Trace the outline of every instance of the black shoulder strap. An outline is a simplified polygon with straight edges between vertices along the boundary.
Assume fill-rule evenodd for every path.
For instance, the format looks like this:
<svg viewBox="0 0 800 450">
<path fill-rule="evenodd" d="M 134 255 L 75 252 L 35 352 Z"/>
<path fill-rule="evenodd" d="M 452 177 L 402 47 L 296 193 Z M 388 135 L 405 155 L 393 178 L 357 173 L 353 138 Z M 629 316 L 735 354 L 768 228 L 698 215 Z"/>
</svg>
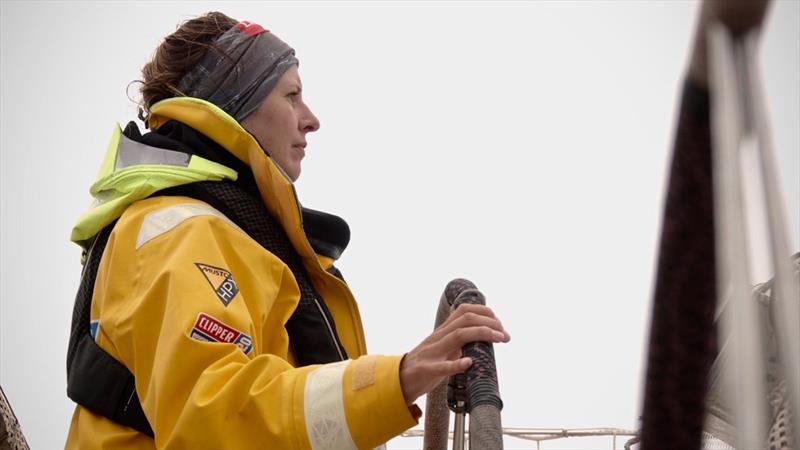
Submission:
<svg viewBox="0 0 800 450">
<path fill-rule="evenodd" d="M 301 289 L 301 299 L 286 327 L 299 366 L 332 362 L 347 359 L 346 352 L 338 337 L 332 315 L 310 282 L 301 260 L 282 228 L 267 212 L 261 201 L 232 183 L 224 182 L 198 182 L 161 191 L 155 195 L 187 196 L 206 202 L 221 212 L 240 227 L 261 245 L 288 265 Z M 121 363 L 99 347 L 90 333 L 90 312 L 94 285 L 101 257 L 114 224 L 112 223 L 101 231 L 93 241 L 87 254 L 73 313 L 70 341 L 67 358 L 68 395 L 72 400 L 93 412 L 152 437 L 154 433 L 145 416 L 135 389 L 135 376 Z M 324 220 L 342 221 L 334 229 L 336 243 L 323 248 L 340 253 L 349 239 L 349 229 L 341 219 L 332 216 Z M 341 274 L 332 266 L 332 272 L 341 278 Z"/>
<path fill-rule="evenodd" d="M 74 306 L 67 360 L 67 393 L 69 398 L 91 411 L 150 436 L 154 435 L 151 427 L 144 414 L 135 391 L 135 379 L 127 368 L 97 345 L 89 329 L 92 294 L 101 257 L 105 248 L 114 223 L 101 231 L 94 239 L 87 252 L 81 279 Z"/>
</svg>

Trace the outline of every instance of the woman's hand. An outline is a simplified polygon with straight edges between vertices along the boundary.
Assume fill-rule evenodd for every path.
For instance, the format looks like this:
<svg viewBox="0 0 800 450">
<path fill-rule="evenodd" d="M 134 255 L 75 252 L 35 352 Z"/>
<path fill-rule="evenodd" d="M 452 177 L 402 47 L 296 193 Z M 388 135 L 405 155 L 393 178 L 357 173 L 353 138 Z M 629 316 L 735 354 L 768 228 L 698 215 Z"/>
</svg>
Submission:
<svg viewBox="0 0 800 450">
<path fill-rule="evenodd" d="M 734 36 L 742 35 L 752 30 L 760 28 L 766 15 L 770 0 L 703 0 L 700 9 L 698 24 L 695 32 L 693 52 L 691 58 L 689 76 L 696 82 L 704 86 L 708 86 L 708 69 L 706 44 L 708 27 L 713 23 L 718 22 L 726 26 Z"/>
<path fill-rule="evenodd" d="M 400 365 L 400 380 L 406 404 L 411 405 L 419 397 L 430 391 L 440 383 L 443 378 L 466 371 L 472 364 L 471 358 L 461 356 L 461 350 L 464 345 L 471 342 L 482 341 L 494 343 L 508 342 L 511 338 L 490 308 L 480 305 L 462 304 L 444 323 L 405 356 Z"/>
</svg>

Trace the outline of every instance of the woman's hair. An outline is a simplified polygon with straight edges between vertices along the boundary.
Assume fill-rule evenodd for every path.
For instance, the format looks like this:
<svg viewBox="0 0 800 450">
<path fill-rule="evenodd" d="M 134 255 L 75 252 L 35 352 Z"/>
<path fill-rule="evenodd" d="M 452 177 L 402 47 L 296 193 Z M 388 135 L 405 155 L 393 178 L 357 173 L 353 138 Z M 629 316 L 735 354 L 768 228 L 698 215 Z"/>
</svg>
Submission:
<svg viewBox="0 0 800 450">
<path fill-rule="evenodd" d="M 208 12 L 202 16 L 183 22 L 174 33 L 168 35 L 155 51 L 151 60 L 142 67 L 141 96 L 139 118 L 145 120 L 149 116 L 150 108 L 154 103 L 167 98 L 186 95 L 177 88 L 184 75 L 196 66 L 202 59 L 208 51 L 215 51 L 214 42 L 223 34 L 235 25 L 237 21 L 220 12 Z"/>
</svg>

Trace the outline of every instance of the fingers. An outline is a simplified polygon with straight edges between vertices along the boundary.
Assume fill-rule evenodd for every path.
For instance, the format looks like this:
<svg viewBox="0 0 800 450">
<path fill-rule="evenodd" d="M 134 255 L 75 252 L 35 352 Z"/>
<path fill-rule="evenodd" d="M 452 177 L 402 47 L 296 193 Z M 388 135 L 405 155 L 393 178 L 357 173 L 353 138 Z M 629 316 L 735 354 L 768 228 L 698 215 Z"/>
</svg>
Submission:
<svg viewBox="0 0 800 450">
<path fill-rule="evenodd" d="M 472 313 L 489 317 L 496 318 L 494 312 L 488 306 L 465 303 L 460 305 L 451 315 L 449 319 L 453 319 L 467 313 Z"/>
<path fill-rule="evenodd" d="M 449 355 L 456 351 L 460 351 L 463 346 L 471 342 L 485 342 L 498 343 L 507 341 L 505 334 L 486 326 L 475 326 L 473 327 L 459 328 L 446 335 L 432 345 L 432 350 L 437 353 Z"/>
<path fill-rule="evenodd" d="M 434 388 L 445 377 L 464 372 L 473 364 L 471 358 L 462 356 L 462 347 L 467 343 L 481 341 L 495 343 L 510 341 L 510 336 L 491 309 L 482 305 L 463 304 L 439 327 L 416 347 L 406 354 L 400 365 L 400 380 L 406 404 L 411 404 L 415 399 Z"/>
<path fill-rule="evenodd" d="M 510 335 L 504 328 L 502 324 L 491 309 L 483 305 L 463 304 L 438 328 L 425 340 L 429 351 L 440 357 L 444 357 L 448 360 L 453 360 L 461 355 L 461 349 L 466 343 L 481 341 L 495 343 L 510 342 Z"/>
<path fill-rule="evenodd" d="M 488 327 L 502 334 L 502 338 L 498 339 L 488 339 L 493 342 L 508 342 L 510 339 L 510 334 L 505 330 L 500 321 L 494 314 L 492 310 L 486 306 L 465 304 L 460 306 L 434 333 L 437 337 L 442 337 L 450 334 L 459 329 L 471 327 Z"/>
<path fill-rule="evenodd" d="M 469 369 L 473 362 L 471 358 L 467 357 L 463 357 L 452 361 L 444 361 L 436 364 L 430 369 L 435 373 L 437 377 L 447 377 L 461 373 L 462 373 Z"/>
<path fill-rule="evenodd" d="M 462 357 L 452 360 L 437 360 L 427 361 L 421 360 L 415 355 L 416 349 L 405 356 L 401 363 L 400 370 L 400 380 L 403 393 L 406 404 L 410 405 L 420 396 L 428 392 L 438 385 L 442 379 L 456 374 L 465 372 L 473 363 L 472 359 L 468 357 Z"/>
</svg>

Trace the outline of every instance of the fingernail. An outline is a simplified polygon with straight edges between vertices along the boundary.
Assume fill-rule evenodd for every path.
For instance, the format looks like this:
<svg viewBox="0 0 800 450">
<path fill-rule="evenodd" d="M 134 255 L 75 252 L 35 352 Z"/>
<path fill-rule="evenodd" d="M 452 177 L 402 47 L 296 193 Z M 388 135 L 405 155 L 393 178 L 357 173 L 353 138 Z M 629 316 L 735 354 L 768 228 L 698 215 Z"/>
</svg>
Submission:
<svg viewBox="0 0 800 450">
<path fill-rule="evenodd" d="M 505 335 L 502 333 L 498 331 L 493 331 L 493 335 L 496 341 L 504 341 L 505 339 Z"/>
</svg>

